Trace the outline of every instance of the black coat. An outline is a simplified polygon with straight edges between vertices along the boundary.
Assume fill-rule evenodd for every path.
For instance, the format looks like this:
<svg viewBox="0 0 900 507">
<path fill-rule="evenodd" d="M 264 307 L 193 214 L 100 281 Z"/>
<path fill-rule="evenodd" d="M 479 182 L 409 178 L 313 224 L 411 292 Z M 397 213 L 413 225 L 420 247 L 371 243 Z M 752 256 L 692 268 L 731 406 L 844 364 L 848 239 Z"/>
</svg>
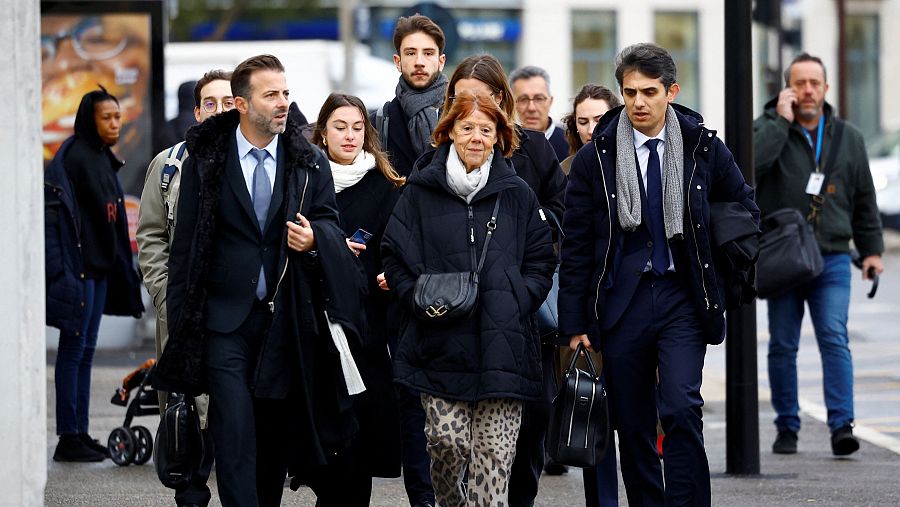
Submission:
<svg viewBox="0 0 900 507">
<path fill-rule="evenodd" d="M 592 324 L 602 317 L 605 305 L 624 304 L 606 297 L 616 284 L 637 283 L 637 278 L 622 267 L 624 232 L 618 221 L 616 194 L 616 128 L 624 108 L 620 107 L 605 114 L 595 129 L 593 140 L 582 147 L 573 161 L 566 192 L 560 285 L 558 305 L 560 336 L 569 336 L 587 333 Z M 726 308 L 722 273 L 717 272 L 714 256 L 716 247 L 710 233 L 710 205 L 714 202 L 734 202 L 746 209 L 758 224 L 759 215 L 752 188 L 747 185 L 729 150 L 714 132 L 703 126 L 700 114 L 678 105 L 673 105 L 681 128 L 684 146 L 684 189 L 685 197 L 683 238 L 669 240 L 677 272 L 683 275 L 704 330 L 706 341 L 715 345 L 724 339 L 724 313 Z"/>
<path fill-rule="evenodd" d="M 80 208 L 63 162 L 73 145 L 84 155 L 93 151 L 85 141 L 74 135 L 63 144 L 44 173 L 46 317 L 47 325 L 58 328 L 62 333 L 73 334 L 82 328 L 85 269 L 82 249 Z M 141 297 L 141 282 L 134 267 L 121 186 L 116 177 L 116 213 L 121 219 L 116 221 L 115 259 L 111 268 L 106 274 L 108 286 L 104 314 L 110 315 L 139 317 L 144 309 Z M 108 148 L 104 148 L 95 156 L 106 157 L 113 168 L 117 169 L 123 165 Z M 81 161 L 89 166 L 91 161 Z"/>
<path fill-rule="evenodd" d="M 359 182 L 337 194 L 337 201 L 344 233 L 349 238 L 359 227 L 374 235 L 367 243 L 367 249 L 358 256 L 363 265 L 368 288 L 368 295 L 365 300 L 366 316 L 368 327 L 364 342 L 358 355 L 358 365 L 367 389 L 353 399 L 354 410 L 361 429 L 354 442 L 354 460 L 374 477 L 400 477 L 400 428 L 399 411 L 393 384 L 393 370 L 387 342 L 396 336 L 396 319 L 388 319 L 389 315 L 397 315 L 396 301 L 392 292 L 380 290 L 376 278 L 383 270 L 379 247 L 384 231 L 400 193 L 376 168 L 368 172 Z"/>
<path fill-rule="evenodd" d="M 518 176 L 523 179 L 536 194 L 542 207 L 552 212 L 558 217 L 562 217 L 564 208 L 563 199 L 565 193 L 566 179 L 554 152 L 554 148 L 542 133 L 518 127 L 520 142 L 519 148 L 512 154 L 511 161 Z"/>
<path fill-rule="evenodd" d="M 555 264 L 549 228 L 541 216 L 537 199 L 496 148 L 487 185 L 469 206 L 451 190 L 446 181 L 446 160 L 452 146 L 448 143 L 421 157 L 396 207 L 385 232 L 382 251 L 388 284 L 397 295 L 401 309 L 401 333 L 394 365 L 397 381 L 415 390 L 454 400 L 475 401 L 492 398 L 538 399 L 542 394 L 539 340 L 533 329 L 531 315 L 540 305 L 548 293 Z M 472 270 L 469 246 L 468 207 L 474 214 L 474 247 L 479 257 L 485 239 L 486 229 L 497 195 L 502 190 L 503 195 L 495 233 L 489 247 L 480 279 L 478 308 L 471 319 L 440 325 L 417 320 L 413 315 L 413 293 L 417 277 L 423 273 L 459 272 Z"/>
<path fill-rule="evenodd" d="M 397 97 L 384 104 L 384 113 L 388 120 L 388 138 L 385 144 L 384 139 L 380 140 L 384 151 L 388 154 L 391 165 L 401 176 L 409 176 L 419 155 L 415 150 L 409 136 L 407 125 L 408 120 Z M 376 113 L 372 113 L 369 120 L 377 127 Z"/>
<path fill-rule="evenodd" d="M 284 398 L 290 393 L 304 404 L 297 407 L 296 416 L 309 419 L 298 423 L 298 427 L 311 428 L 301 439 L 309 451 L 302 456 L 310 464 L 325 463 L 325 452 L 356 432 L 356 423 L 325 317 L 344 326 L 350 341 L 358 347 L 365 324 L 362 300 L 365 289 L 361 266 L 347 247 L 339 225 L 332 178 L 325 155 L 303 137 L 300 126 L 289 118 L 279 143 L 285 158 L 281 224 L 294 219 L 298 210 L 308 219 L 315 233 L 317 254 L 301 253 L 286 248 L 286 228 L 283 224 L 276 272 L 281 274 L 271 289 L 273 314 L 271 327 L 262 345 L 254 376 L 249 383 L 257 398 Z M 176 229 L 170 258 L 167 297 L 169 316 L 169 340 L 154 373 L 154 388 L 196 395 L 205 391 L 204 349 L 206 333 L 206 290 L 213 246 L 216 236 L 216 223 L 230 141 L 238 124 L 239 114 L 235 111 L 215 116 L 190 130 L 187 137 L 190 167 L 183 171 Z"/>
</svg>

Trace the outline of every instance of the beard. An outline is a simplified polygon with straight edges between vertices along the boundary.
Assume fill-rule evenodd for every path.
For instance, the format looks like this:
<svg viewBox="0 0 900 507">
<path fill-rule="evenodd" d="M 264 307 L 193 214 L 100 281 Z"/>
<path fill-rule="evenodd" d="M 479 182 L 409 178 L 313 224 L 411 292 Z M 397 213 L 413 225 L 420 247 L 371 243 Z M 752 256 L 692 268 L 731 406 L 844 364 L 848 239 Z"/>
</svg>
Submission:
<svg viewBox="0 0 900 507">
<path fill-rule="evenodd" d="M 815 106 L 798 106 L 796 110 L 796 114 L 800 119 L 804 121 L 808 121 L 817 120 L 822 112 L 823 104 L 817 102 Z"/>
<path fill-rule="evenodd" d="M 287 114 L 288 108 L 279 109 L 277 108 L 272 111 L 271 115 L 267 115 L 255 109 L 251 102 L 248 109 L 248 115 L 251 122 L 257 129 L 260 133 L 264 133 L 268 135 L 276 135 L 281 134 L 285 131 L 287 118 L 283 120 L 279 120 L 274 117 L 280 114 Z"/>
</svg>

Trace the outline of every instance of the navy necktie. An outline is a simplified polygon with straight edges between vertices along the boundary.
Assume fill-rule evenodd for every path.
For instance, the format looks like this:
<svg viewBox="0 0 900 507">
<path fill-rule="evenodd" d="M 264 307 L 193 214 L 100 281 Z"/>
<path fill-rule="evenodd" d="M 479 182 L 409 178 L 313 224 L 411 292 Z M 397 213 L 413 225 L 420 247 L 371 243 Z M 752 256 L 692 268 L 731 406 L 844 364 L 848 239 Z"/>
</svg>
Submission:
<svg viewBox="0 0 900 507">
<path fill-rule="evenodd" d="M 272 189 L 270 184 L 270 180 L 264 166 L 264 163 L 268 155 L 267 151 L 254 148 L 250 152 L 257 158 L 257 164 L 254 170 L 252 180 L 252 188 L 253 186 L 252 198 L 254 210 L 258 223 L 260 231 L 264 233 L 265 229 L 265 225 L 272 194 Z M 256 291 L 256 295 L 258 299 L 263 300 L 267 294 L 267 289 L 264 269 L 261 265 Z"/>
<path fill-rule="evenodd" d="M 666 238 L 663 208 L 663 193 L 660 162 L 657 150 L 659 139 L 649 139 L 644 144 L 649 150 L 649 157 L 647 167 L 647 191 L 649 218 L 648 225 L 653 245 L 650 258 L 652 270 L 655 274 L 660 275 L 666 272 L 669 266 L 669 256 Z"/>
</svg>

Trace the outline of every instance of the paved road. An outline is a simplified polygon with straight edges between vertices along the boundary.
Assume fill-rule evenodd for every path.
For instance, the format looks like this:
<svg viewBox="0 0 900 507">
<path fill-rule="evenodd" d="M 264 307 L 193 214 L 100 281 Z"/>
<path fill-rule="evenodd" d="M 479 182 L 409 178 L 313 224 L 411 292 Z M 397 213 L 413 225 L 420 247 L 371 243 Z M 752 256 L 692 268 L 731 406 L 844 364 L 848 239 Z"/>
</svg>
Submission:
<svg viewBox="0 0 900 507">
<path fill-rule="evenodd" d="M 814 504 L 818 506 L 900 506 L 900 488 L 896 485 L 900 472 L 900 356 L 900 255 L 893 253 L 886 258 L 888 269 L 875 300 L 865 299 L 866 285 L 855 279 L 850 320 L 851 348 L 855 358 L 857 433 L 865 439 L 859 452 L 849 459 L 835 459 L 831 456 L 821 394 L 821 371 L 811 326 L 804 325 L 799 364 L 804 427 L 800 439 L 800 453 L 794 456 L 775 456 L 769 450 L 774 434 L 765 367 L 767 341 L 765 303 L 758 306 L 759 328 L 761 476 L 739 477 L 725 475 L 724 347 L 710 347 L 705 371 L 704 396 L 707 401 L 704 411 L 706 444 L 712 473 L 713 505 L 776 507 Z M 157 482 L 152 465 L 119 467 L 108 461 L 95 464 L 62 464 L 51 461 L 56 442 L 54 427 L 53 357 L 49 357 L 47 374 L 48 436 L 46 449 L 48 468 L 46 506 L 133 506 L 150 507 L 174 505 L 170 492 Z M 125 410 L 108 402 L 124 375 L 153 354 L 148 351 L 101 353 L 94 364 L 91 434 L 104 439 L 123 420 Z M 576 469 L 562 477 L 543 477 L 536 506 L 544 507 L 583 505 L 581 474 Z M 374 488 L 372 506 L 399 507 L 407 505 L 401 479 L 378 479 Z M 316 500 L 307 488 L 294 493 L 286 489 L 283 506 L 312 506 Z M 148 427 L 155 435 L 156 417 L 146 416 L 134 421 Z M 621 505 L 627 505 L 620 479 Z M 221 505 L 214 495 L 212 506 Z"/>
</svg>

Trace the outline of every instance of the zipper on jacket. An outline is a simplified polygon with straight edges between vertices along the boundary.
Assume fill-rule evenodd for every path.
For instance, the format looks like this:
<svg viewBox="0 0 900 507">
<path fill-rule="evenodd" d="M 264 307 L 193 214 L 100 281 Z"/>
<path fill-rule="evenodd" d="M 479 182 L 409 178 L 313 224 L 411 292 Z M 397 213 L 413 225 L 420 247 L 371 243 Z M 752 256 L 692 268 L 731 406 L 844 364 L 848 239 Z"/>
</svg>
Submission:
<svg viewBox="0 0 900 507">
<path fill-rule="evenodd" d="M 600 169 L 601 180 L 603 184 L 604 194 L 607 206 L 607 217 L 609 234 L 608 236 L 606 252 L 604 256 L 603 265 L 600 276 L 598 280 L 595 295 L 595 302 L 594 309 L 595 317 L 599 322 L 599 296 L 603 279 L 607 270 L 608 258 L 612 241 L 612 225 L 610 199 L 607 189 L 601 156 L 595 139 L 594 144 Z"/>
<path fill-rule="evenodd" d="M 690 197 L 690 193 L 697 166 L 696 156 L 697 150 L 702 142 L 703 135 L 707 130 L 702 128 L 699 140 L 692 153 L 692 158 L 694 163 L 688 187 L 686 192 L 687 196 L 687 205 L 690 227 L 695 246 L 695 250 L 698 267 L 701 278 L 701 283 L 704 295 L 706 310 L 710 310 L 710 304 L 709 297 L 705 281 L 706 274 L 700 257 L 698 244 L 696 234 L 696 226 L 692 219 Z"/>
<path fill-rule="evenodd" d="M 286 274 L 289 263 L 289 256 L 286 255 L 285 264 L 276 284 L 276 288 L 268 305 L 270 312 L 274 314 L 275 308 L 275 299 L 280 289 L 280 286 Z M 298 210 L 298 212 L 302 212 L 303 205 L 308 184 L 309 177 L 308 172 L 305 171 L 305 180 Z"/>
</svg>

